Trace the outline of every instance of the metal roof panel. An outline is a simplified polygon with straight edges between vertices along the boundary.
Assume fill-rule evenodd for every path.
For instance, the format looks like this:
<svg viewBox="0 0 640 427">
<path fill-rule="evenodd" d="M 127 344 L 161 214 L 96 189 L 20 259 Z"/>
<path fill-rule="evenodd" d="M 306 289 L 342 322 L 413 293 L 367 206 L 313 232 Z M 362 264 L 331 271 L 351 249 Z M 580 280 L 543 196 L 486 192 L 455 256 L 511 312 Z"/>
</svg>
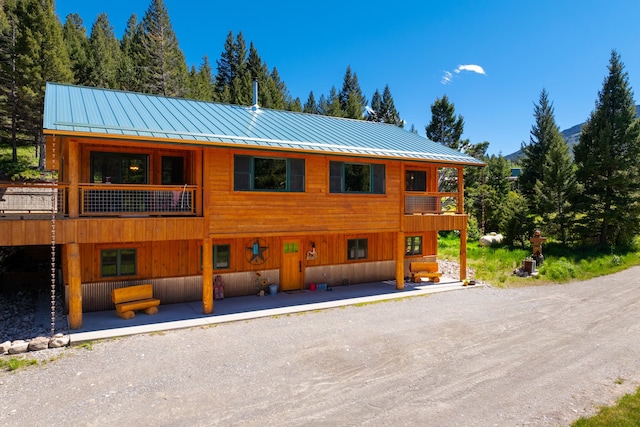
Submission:
<svg viewBox="0 0 640 427">
<path fill-rule="evenodd" d="M 75 132 L 115 135 L 149 137 L 172 140 L 183 140 L 191 143 L 210 142 L 282 149 L 361 155 L 389 158 L 417 159 L 464 164 L 484 165 L 481 161 L 393 125 L 364 121 L 285 111 L 199 101 L 130 92 L 52 83 L 47 83 L 43 124 L 46 133 Z"/>
</svg>

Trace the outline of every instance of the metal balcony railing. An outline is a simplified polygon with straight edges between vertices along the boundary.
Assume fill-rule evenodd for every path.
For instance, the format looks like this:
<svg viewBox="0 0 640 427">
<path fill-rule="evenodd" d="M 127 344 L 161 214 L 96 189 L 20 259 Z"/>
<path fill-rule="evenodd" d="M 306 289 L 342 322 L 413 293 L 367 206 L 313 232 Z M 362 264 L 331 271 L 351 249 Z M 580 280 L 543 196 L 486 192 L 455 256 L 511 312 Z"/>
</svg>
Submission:
<svg viewBox="0 0 640 427">
<path fill-rule="evenodd" d="M 62 214 L 66 211 L 65 200 L 66 200 L 65 193 L 66 189 L 55 184 L 31 184 L 21 183 L 17 184 L 9 183 L 0 183 L 0 214 L 44 214 L 51 213 Z"/>
<path fill-rule="evenodd" d="M 457 205 L 458 193 L 429 193 L 425 195 L 405 195 L 405 215 L 424 214 L 432 214 L 457 213 Z"/>
<path fill-rule="evenodd" d="M 97 185 L 80 185 L 80 216 L 110 215 L 134 215 L 138 214 L 153 215 L 196 215 L 195 202 L 197 187 L 193 186 L 159 186 L 101 184 Z"/>
</svg>

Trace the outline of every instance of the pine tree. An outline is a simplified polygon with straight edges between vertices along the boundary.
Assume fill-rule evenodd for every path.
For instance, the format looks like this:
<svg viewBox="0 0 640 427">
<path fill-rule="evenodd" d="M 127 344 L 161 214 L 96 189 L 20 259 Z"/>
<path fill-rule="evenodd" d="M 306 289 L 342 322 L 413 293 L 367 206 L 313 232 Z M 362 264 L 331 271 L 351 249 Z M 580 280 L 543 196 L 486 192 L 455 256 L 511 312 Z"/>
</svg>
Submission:
<svg viewBox="0 0 640 427">
<path fill-rule="evenodd" d="M 17 143 L 19 127 L 19 104 L 18 92 L 19 78 L 17 65 L 18 61 L 18 51 L 17 47 L 19 26 L 18 19 L 16 15 L 16 5 L 14 0 L 6 0 L 0 11 L 0 122 L 2 136 L 7 135 L 11 142 L 12 148 L 12 161 L 17 163 Z"/>
<path fill-rule="evenodd" d="M 397 110 L 390 90 L 387 83 L 383 92 L 382 99 L 383 122 L 386 123 L 395 125 L 402 128 L 404 127 L 404 123 L 401 118 Z"/>
<path fill-rule="evenodd" d="M 235 61 L 234 48 L 234 39 L 233 34 L 230 30 L 224 44 L 224 49 L 220 56 L 220 59 L 216 61 L 217 65 L 217 72 L 215 82 L 215 91 L 217 100 L 221 102 L 230 102 L 230 96 L 229 89 L 233 80 L 233 76 L 232 65 Z"/>
<path fill-rule="evenodd" d="M 329 115 L 329 113 L 328 113 L 330 109 L 329 101 L 325 95 L 321 94 L 320 98 L 318 101 L 317 106 L 318 110 L 318 114 L 323 115 Z"/>
<path fill-rule="evenodd" d="M 529 203 L 530 209 L 535 210 L 539 209 L 535 189 L 536 181 L 544 181 L 543 176 L 543 166 L 550 144 L 557 138 L 562 138 L 558 127 L 555 121 L 553 105 L 549 100 L 548 93 L 544 88 L 540 94 L 538 104 L 534 104 L 534 114 L 535 122 L 530 132 L 530 143 L 521 147 L 523 154 L 523 158 L 521 159 L 522 173 L 518 180 L 520 190 Z"/>
<path fill-rule="evenodd" d="M 44 104 L 44 89 L 47 81 L 68 83 L 73 81 L 73 74 L 71 70 L 69 58 L 62 38 L 62 25 L 56 15 L 54 9 L 53 0 L 21 0 L 16 4 L 15 14 L 17 18 L 16 59 L 16 69 L 20 71 L 17 75 L 18 122 L 22 124 L 22 131 L 33 136 L 39 159 L 39 168 L 44 169 L 44 136 L 42 132 L 42 120 Z"/>
<path fill-rule="evenodd" d="M 310 114 L 320 114 L 313 92 L 312 90 L 309 94 L 307 101 L 304 105 L 303 110 L 303 112 Z"/>
<path fill-rule="evenodd" d="M 190 87 L 189 98 L 206 101 L 213 101 L 214 97 L 214 90 L 212 69 L 207 56 L 203 56 L 203 62 L 197 71 L 194 65 L 190 73 Z"/>
<path fill-rule="evenodd" d="M 143 54 L 145 71 L 143 75 L 145 91 L 151 93 L 167 96 L 174 96 L 181 97 L 185 96 L 188 90 L 188 71 L 183 53 L 179 47 L 178 41 L 170 22 L 169 15 L 163 0 L 152 0 L 143 18 L 142 23 L 144 31 L 143 44 Z"/>
<path fill-rule="evenodd" d="M 568 145 L 558 132 L 549 142 L 544 162 L 542 166 L 542 179 L 537 181 L 535 187 L 535 193 L 546 230 L 546 234 L 558 237 L 564 245 L 567 241 L 567 233 L 572 223 L 571 202 L 577 192 L 577 184 L 573 162 Z"/>
<path fill-rule="evenodd" d="M 350 66 L 348 66 L 343 79 L 343 85 L 338 97 L 340 105 L 342 117 L 358 119 L 362 119 L 364 111 L 367 101 L 363 94 L 358 82 L 357 74 L 352 73 Z"/>
<path fill-rule="evenodd" d="M 119 42 L 115 36 L 113 29 L 109 22 L 107 15 L 103 12 L 97 18 L 92 28 L 89 40 L 88 63 L 87 65 L 88 73 L 86 84 L 96 87 L 111 88 L 118 88 L 117 73 L 121 55 Z"/>
<path fill-rule="evenodd" d="M 74 77 L 74 83 L 81 85 L 88 85 L 87 71 L 88 67 L 89 40 L 86 33 L 86 29 L 81 18 L 78 14 L 69 14 L 66 19 L 63 29 L 63 37 L 70 60 L 70 64 Z"/>
<path fill-rule="evenodd" d="M 342 109 L 339 97 L 336 88 L 332 87 L 328 98 L 326 101 L 326 106 L 324 110 L 324 115 L 335 117 L 343 117 Z"/>
<path fill-rule="evenodd" d="M 445 95 L 441 98 L 437 98 L 435 102 L 431 106 L 432 119 L 429 125 L 425 127 L 427 138 L 435 142 L 438 142 L 455 150 L 459 150 L 462 148 L 460 139 L 464 128 L 464 121 L 462 115 L 455 116 L 455 109 L 454 104 L 449 102 L 447 95 Z"/>
<path fill-rule="evenodd" d="M 297 112 L 301 112 L 304 110 L 303 109 L 300 98 L 296 96 L 296 98 L 288 102 L 287 109 L 288 111 Z"/>
<path fill-rule="evenodd" d="M 376 89 L 371 99 L 371 103 L 370 107 L 367 111 L 367 121 L 371 121 L 378 122 L 382 121 L 380 115 L 382 111 L 382 97 L 378 89 Z"/>
<path fill-rule="evenodd" d="M 134 14 L 128 19 L 125 31 L 120 43 L 121 59 L 117 71 L 118 88 L 124 90 L 139 92 L 144 92 L 141 75 L 146 68 L 144 65 L 143 53 L 144 49 L 142 41 L 144 37 L 144 31 L 141 23 L 138 23 L 137 16 Z"/>
<path fill-rule="evenodd" d="M 511 188 L 511 184 L 509 178 L 511 172 L 508 161 L 502 156 L 492 156 L 487 161 L 485 184 L 485 218 L 486 230 L 489 232 L 498 232 L 503 230 L 506 225 L 508 217 L 508 213 L 504 206 L 509 194 Z"/>
<path fill-rule="evenodd" d="M 608 67 L 609 72 L 598 95 L 595 108 L 582 129 L 578 144 L 574 148 L 574 154 L 577 167 L 576 176 L 582 188 L 576 204 L 583 219 L 579 233 L 583 239 L 594 238 L 600 245 L 621 244 L 629 244 L 640 229 L 638 218 L 640 214 L 640 173 L 638 163 L 640 156 L 640 124 L 636 118 L 635 104 L 627 73 L 618 53 L 613 50 Z"/>
</svg>

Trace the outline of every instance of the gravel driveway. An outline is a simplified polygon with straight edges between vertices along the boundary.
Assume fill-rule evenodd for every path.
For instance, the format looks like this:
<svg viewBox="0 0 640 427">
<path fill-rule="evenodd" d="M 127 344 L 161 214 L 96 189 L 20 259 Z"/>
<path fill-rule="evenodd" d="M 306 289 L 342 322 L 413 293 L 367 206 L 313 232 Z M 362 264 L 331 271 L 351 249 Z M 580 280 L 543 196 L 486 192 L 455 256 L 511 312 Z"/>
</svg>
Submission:
<svg viewBox="0 0 640 427">
<path fill-rule="evenodd" d="M 29 357 L 58 357 L 43 365 L 0 374 L 0 424 L 15 426 L 87 425 L 256 426 L 418 425 L 423 426 L 565 426 L 581 416 L 593 414 L 599 405 L 607 405 L 640 386 L 640 268 L 633 268 L 614 275 L 574 284 L 507 289 L 476 287 L 422 297 L 218 325 L 214 327 L 137 336 L 93 344 L 93 350 L 80 348 L 32 353 Z"/>
</svg>

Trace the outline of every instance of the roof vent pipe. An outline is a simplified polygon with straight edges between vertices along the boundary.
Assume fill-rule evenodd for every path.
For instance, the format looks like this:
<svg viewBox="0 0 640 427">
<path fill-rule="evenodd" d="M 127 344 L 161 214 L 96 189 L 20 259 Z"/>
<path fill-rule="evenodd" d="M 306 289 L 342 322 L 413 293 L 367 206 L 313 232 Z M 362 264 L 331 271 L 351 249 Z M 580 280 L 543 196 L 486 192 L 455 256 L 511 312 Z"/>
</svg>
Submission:
<svg viewBox="0 0 640 427">
<path fill-rule="evenodd" d="M 258 100 L 258 82 L 257 78 L 254 78 L 253 83 L 253 104 L 251 108 L 254 112 L 255 111 L 259 109 Z"/>
</svg>

